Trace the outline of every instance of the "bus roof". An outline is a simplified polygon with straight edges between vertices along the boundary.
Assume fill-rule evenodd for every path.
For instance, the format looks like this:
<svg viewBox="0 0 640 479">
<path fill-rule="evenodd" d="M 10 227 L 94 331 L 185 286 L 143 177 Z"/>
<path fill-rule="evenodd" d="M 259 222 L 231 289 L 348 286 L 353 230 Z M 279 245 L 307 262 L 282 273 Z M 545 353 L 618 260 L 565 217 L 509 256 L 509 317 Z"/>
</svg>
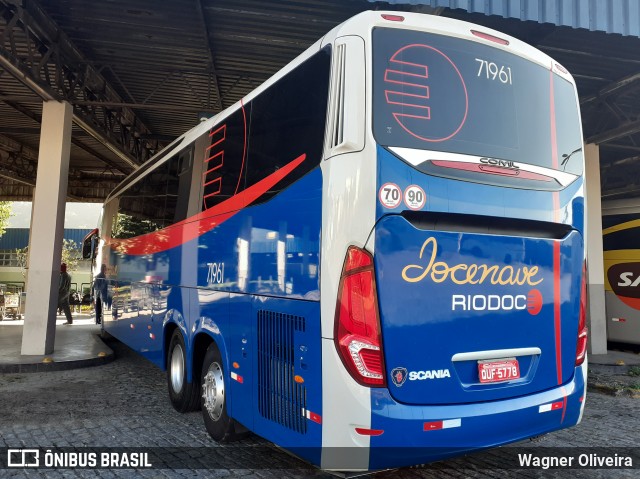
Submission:
<svg viewBox="0 0 640 479">
<path fill-rule="evenodd" d="M 331 44 L 340 36 L 353 35 L 369 38 L 371 30 L 376 27 L 396 28 L 422 31 L 451 36 L 489 45 L 516 54 L 550 69 L 575 85 L 573 78 L 564 68 L 543 52 L 520 40 L 493 29 L 460 20 L 422 13 L 390 11 L 365 11 L 354 16 L 335 27 L 262 84 L 237 102 L 210 118 L 203 121 L 179 137 L 144 163 L 136 170 L 124 179 L 106 198 L 105 203 L 126 188 L 145 176 L 152 166 L 160 164 L 193 142 L 208 130 L 241 107 L 242 103 L 248 103 L 324 46 Z M 497 42 L 492 39 L 501 39 L 505 42 Z"/>
</svg>

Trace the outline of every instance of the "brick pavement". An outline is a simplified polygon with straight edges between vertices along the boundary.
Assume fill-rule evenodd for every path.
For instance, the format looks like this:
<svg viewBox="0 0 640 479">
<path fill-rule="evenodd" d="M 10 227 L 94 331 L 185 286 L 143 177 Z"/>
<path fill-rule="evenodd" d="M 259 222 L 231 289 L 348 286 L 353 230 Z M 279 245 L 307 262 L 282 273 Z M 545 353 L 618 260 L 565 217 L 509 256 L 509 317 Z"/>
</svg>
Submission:
<svg viewBox="0 0 640 479">
<path fill-rule="evenodd" d="M 164 373 L 119 343 L 109 342 L 118 357 L 114 362 L 100 367 L 58 372 L 0 375 L 0 447 L 116 447 L 209 448 L 208 450 L 194 449 L 193 455 L 225 453 L 224 467 L 211 470 L 193 469 L 110 470 L 106 469 L 27 470 L 0 470 L 0 478 L 38 477 L 55 478 L 97 477 L 104 478 L 165 478 L 200 477 L 282 479 L 312 477 L 319 478 L 330 477 L 325 473 L 311 469 L 258 437 L 251 435 L 223 451 L 205 432 L 200 412 L 182 414 L 175 412 L 169 403 Z M 538 443 L 525 445 L 535 447 L 591 447 L 602 446 L 637 447 L 640 410 L 640 400 L 589 392 L 584 420 L 578 427 L 550 434 Z M 421 468 L 408 468 L 374 474 L 376 479 L 453 478 L 558 478 L 637 477 L 639 470 L 491 470 L 504 464 L 504 459 L 494 450 Z M 162 451 L 174 465 L 176 457 L 184 457 L 185 450 L 167 449 Z"/>
</svg>

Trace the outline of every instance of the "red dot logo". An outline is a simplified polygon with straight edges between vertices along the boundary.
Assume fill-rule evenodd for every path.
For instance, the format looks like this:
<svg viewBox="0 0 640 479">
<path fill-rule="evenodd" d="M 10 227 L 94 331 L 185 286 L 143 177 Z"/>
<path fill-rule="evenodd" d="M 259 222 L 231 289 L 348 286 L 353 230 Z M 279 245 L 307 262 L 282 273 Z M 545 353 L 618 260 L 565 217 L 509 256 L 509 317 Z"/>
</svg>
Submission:
<svg viewBox="0 0 640 479">
<path fill-rule="evenodd" d="M 541 311 L 543 303 L 543 299 L 542 295 L 539 290 L 533 289 L 528 293 L 527 300 L 527 306 L 528 312 L 532 315 L 537 315 Z"/>
</svg>

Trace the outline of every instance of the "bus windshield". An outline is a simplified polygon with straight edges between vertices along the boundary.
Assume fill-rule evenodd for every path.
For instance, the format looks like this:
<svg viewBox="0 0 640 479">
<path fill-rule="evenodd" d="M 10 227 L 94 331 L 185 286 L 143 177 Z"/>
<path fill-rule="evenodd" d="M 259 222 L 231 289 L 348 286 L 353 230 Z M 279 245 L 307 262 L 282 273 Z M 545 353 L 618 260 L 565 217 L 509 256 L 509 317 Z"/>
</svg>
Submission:
<svg viewBox="0 0 640 479">
<path fill-rule="evenodd" d="M 373 33 L 373 129 L 376 140 L 381 146 L 409 148 L 487 157 L 555 169 L 581 176 L 583 167 L 580 119 L 574 85 L 543 66 L 504 50 L 473 41 L 417 31 L 383 28 L 376 28 Z"/>
</svg>

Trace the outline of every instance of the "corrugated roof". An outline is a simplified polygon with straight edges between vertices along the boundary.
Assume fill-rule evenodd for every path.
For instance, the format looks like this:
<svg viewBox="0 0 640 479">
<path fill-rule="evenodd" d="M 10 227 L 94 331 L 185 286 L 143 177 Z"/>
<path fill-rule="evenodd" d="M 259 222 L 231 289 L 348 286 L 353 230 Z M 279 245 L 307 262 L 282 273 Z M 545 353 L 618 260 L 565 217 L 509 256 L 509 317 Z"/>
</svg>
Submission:
<svg viewBox="0 0 640 479">
<path fill-rule="evenodd" d="M 548 23 L 559 26 L 565 26 L 628 36 L 640 36 L 640 3 L 636 0 L 599 0 L 595 1 L 579 0 L 473 0 L 388 0 L 387 3 L 394 5 L 421 5 L 432 8 L 462 9 L 472 13 L 479 13 L 487 15 L 497 15 L 506 18 L 513 18 L 523 21 L 534 21 L 540 23 Z M 376 0 L 368 0 L 379 4 Z"/>
<path fill-rule="evenodd" d="M 576 79 L 582 106 L 584 132 L 587 138 L 615 138 L 600 142 L 600 156 L 603 166 L 625 161 L 625 168 L 603 169 L 603 191 L 637 178 L 637 192 L 640 196 L 640 138 L 640 126 L 625 133 L 637 120 L 640 91 L 640 2 L 633 0 L 395 0 L 389 2 L 361 0 L 183 0 L 110 0 L 106 2 L 89 2 L 85 0 L 32 0 L 24 3 L 26 11 L 39 6 L 47 18 L 74 47 L 82 61 L 67 64 L 79 78 L 88 66 L 99 70 L 101 77 L 148 130 L 144 139 L 165 144 L 198 123 L 198 112 L 223 110 L 255 88 L 337 24 L 366 9 L 410 10 L 466 20 L 510 34 L 548 53 L 570 70 Z M 35 179 L 42 100 L 6 70 L 0 77 L 0 199 L 30 199 Z M 75 199 L 100 201 L 133 167 L 75 124 L 70 166 L 69 193 Z M 21 59 L 29 50 L 22 31 L 29 28 L 17 23 L 0 46 L 9 50 L 13 43 Z M 0 30 L 9 28 L 15 1 L 0 0 Z M 108 109 L 116 119 L 123 111 L 117 101 Z M 87 88 L 100 90 L 103 84 L 89 84 Z M 122 135 L 122 128 L 115 128 L 112 136 Z M 27 22 L 38 33 L 38 25 Z M 41 52 L 31 44 L 31 52 Z M 84 105 L 88 112 L 94 106 Z"/>
</svg>

